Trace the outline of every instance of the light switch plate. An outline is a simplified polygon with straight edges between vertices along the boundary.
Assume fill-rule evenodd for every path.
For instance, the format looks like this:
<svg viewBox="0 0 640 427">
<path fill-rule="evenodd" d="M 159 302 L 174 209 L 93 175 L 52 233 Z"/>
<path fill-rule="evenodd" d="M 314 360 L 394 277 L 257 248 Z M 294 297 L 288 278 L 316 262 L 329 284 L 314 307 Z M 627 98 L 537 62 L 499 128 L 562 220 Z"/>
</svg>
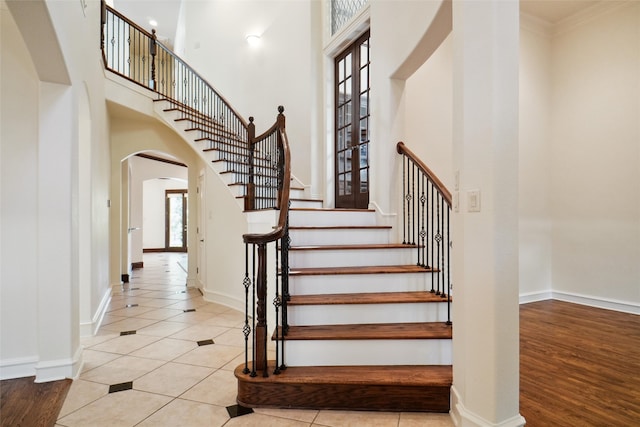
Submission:
<svg viewBox="0 0 640 427">
<path fill-rule="evenodd" d="M 468 190 L 467 193 L 467 208 L 468 212 L 480 212 L 480 190 L 476 189 L 472 190 Z"/>
</svg>

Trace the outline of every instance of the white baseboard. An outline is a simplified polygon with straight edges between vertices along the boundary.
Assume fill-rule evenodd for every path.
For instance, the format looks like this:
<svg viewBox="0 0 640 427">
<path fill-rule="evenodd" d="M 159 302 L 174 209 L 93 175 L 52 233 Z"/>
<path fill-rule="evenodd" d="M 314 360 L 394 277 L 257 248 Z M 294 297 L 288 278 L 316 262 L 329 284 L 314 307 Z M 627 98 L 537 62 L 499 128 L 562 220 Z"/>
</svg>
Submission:
<svg viewBox="0 0 640 427">
<path fill-rule="evenodd" d="M 203 297 L 205 301 L 220 304 L 234 309 L 244 313 L 245 307 L 245 301 L 232 296 L 218 292 L 212 291 L 206 289 L 202 289 L 203 293 Z"/>
<path fill-rule="evenodd" d="M 82 363 L 82 347 L 79 346 L 72 358 L 54 360 L 39 362 L 35 365 L 36 377 L 35 382 L 39 383 L 60 380 L 67 378 L 76 378 L 79 374 Z"/>
<path fill-rule="evenodd" d="M 0 380 L 35 376 L 36 370 L 35 368 L 38 361 L 37 356 L 34 356 L 1 360 L 0 363 Z"/>
<path fill-rule="evenodd" d="M 519 414 L 498 423 L 494 423 L 487 420 L 467 409 L 461 400 L 460 395 L 454 386 L 451 387 L 451 397 L 452 401 L 451 408 L 451 417 L 455 426 L 458 427 L 523 427 L 526 423 L 525 419 Z"/>
<path fill-rule="evenodd" d="M 588 306 L 604 309 L 639 315 L 640 315 L 640 304 L 624 301 L 622 301 L 572 293 L 553 291 L 553 299 Z"/>
<path fill-rule="evenodd" d="M 100 328 L 101 324 L 106 313 L 106 310 L 111 300 L 112 296 L 112 292 L 113 288 L 109 287 L 103 296 L 99 305 L 97 309 L 92 318 L 91 322 L 80 322 L 80 337 L 87 337 L 94 336 Z"/>
<path fill-rule="evenodd" d="M 542 291 L 523 294 L 520 294 L 519 299 L 520 304 L 524 304 L 551 299 L 573 303 L 592 307 L 639 315 L 640 315 L 640 304 L 629 302 L 572 293 L 557 291 Z"/>
<path fill-rule="evenodd" d="M 524 293 L 519 295 L 519 304 L 523 304 L 553 299 L 553 291 L 540 291 L 536 292 Z"/>
</svg>

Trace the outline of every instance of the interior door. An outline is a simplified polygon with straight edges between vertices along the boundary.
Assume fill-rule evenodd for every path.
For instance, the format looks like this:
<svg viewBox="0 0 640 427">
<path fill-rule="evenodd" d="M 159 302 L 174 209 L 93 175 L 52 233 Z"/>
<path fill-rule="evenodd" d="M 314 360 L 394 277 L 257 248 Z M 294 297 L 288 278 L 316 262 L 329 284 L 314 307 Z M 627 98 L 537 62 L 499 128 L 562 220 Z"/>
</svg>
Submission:
<svg viewBox="0 0 640 427">
<path fill-rule="evenodd" d="M 370 39 L 368 31 L 335 58 L 335 66 L 335 182 L 336 208 L 349 208 L 364 209 L 368 207 L 369 197 L 370 167 L 369 169 L 370 119 L 369 99 L 370 91 Z"/>
</svg>

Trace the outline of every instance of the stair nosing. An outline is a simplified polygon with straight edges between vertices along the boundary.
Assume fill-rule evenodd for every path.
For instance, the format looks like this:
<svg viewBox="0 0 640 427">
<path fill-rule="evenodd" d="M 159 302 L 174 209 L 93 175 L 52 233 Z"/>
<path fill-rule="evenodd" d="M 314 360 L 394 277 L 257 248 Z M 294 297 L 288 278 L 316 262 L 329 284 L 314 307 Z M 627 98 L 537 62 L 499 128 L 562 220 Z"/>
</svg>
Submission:
<svg viewBox="0 0 640 427">
<path fill-rule="evenodd" d="M 448 301 L 447 296 L 443 294 L 439 295 L 434 292 L 428 291 L 407 291 L 403 292 L 386 292 L 364 293 L 319 294 L 305 295 L 292 295 L 290 300 L 287 304 L 290 306 L 332 305 L 356 305 L 379 304 L 385 304 L 440 303 Z"/>
<path fill-rule="evenodd" d="M 452 339 L 452 325 L 448 325 L 444 322 L 411 322 L 409 323 L 379 323 L 357 324 L 317 325 L 294 326 L 290 325 L 285 340 L 290 341 L 336 341 L 367 340 L 417 340 Z M 278 327 L 278 338 L 282 340 L 281 327 Z M 276 338 L 274 333 L 272 339 Z"/>
<path fill-rule="evenodd" d="M 439 270 L 435 268 L 412 265 L 380 265 L 376 266 L 360 266 L 338 267 L 291 268 L 288 276 L 311 276 L 334 275 L 357 275 L 380 274 L 418 274 L 438 272 Z"/>
</svg>

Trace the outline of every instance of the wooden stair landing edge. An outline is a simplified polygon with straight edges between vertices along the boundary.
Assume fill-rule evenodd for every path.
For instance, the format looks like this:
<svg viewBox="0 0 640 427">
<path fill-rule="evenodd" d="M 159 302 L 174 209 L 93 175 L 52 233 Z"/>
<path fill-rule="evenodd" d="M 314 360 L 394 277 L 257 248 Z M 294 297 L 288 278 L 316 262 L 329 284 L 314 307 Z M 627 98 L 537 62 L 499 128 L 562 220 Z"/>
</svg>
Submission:
<svg viewBox="0 0 640 427">
<path fill-rule="evenodd" d="M 287 367 L 278 375 L 273 374 L 274 361 L 269 364 L 268 377 L 263 377 L 261 371 L 255 378 L 243 373 L 244 364 L 237 367 L 234 373 L 238 381 L 238 390 L 237 403 L 249 407 L 267 407 L 313 409 L 443 412 L 448 412 L 450 408 L 450 388 L 452 384 L 452 369 L 451 365 L 397 366 L 369 366 Z"/>
<path fill-rule="evenodd" d="M 420 322 L 418 323 L 382 323 L 360 324 L 317 325 L 297 326 L 290 326 L 285 339 L 289 341 L 294 340 L 357 340 L 432 339 L 452 339 L 452 326 L 444 322 Z M 278 327 L 277 336 L 282 340 L 282 328 Z M 274 331 L 273 339 L 277 335 Z"/>
<path fill-rule="evenodd" d="M 419 273 L 425 273 L 436 272 L 439 270 L 432 268 L 413 265 L 390 265 L 386 266 L 359 266 L 353 267 L 349 266 L 345 267 L 329 267 L 307 268 L 291 268 L 289 276 L 331 275 L 350 274 L 376 274 Z"/>
<path fill-rule="evenodd" d="M 434 292 L 426 291 L 411 291 L 409 292 L 387 292 L 365 293 L 316 294 L 304 295 L 292 295 L 287 303 L 288 306 L 297 305 L 319 305 L 364 304 L 384 304 L 407 303 L 436 303 L 447 302 L 447 295 L 439 295 Z"/>
</svg>

